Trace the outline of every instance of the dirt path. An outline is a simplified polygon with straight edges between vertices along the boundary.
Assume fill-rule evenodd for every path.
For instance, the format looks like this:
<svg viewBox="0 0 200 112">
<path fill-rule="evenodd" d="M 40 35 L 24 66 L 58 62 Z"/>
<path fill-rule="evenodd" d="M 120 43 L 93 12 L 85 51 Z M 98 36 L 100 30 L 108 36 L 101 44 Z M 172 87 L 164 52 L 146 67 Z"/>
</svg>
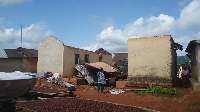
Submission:
<svg viewBox="0 0 200 112">
<path fill-rule="evenodd" d="M 179 94 L 172 96 L 160 94 L 147 94 L 137 95 L 133 92 L 128 92 L 120 94 L 114 95 L 115 94 L 111 94 L 107 91 L 111 88 L 105 88 L 107 89 L 103 92 L 105 93 L 98 93 L 95 87 L 83 86 L 85 87 L 80 87 L 74 92 L 78 97 L 86 99 L 96 100 L 114 103 L 117 103 L 122 104 L 135 106 L 142 107 L 159 111 L 164 112 L 193 112 L 200 111 L 200 92 L 198 92 L 194 93 L 190 88 L 177 88 Z"/>
<path fill-rule="evenodd" d="M 195 93 L 189 88 L 176 88 L 178 92 L 178 94 L 173 96 L 161 94 L 147 94 L 137 95 L 133 92 L 127 92 L 116 95 L 110 94 L 109 91 L 111 89 L 110 87 L 106 87 L 104 93 L 98 93 L 97 91 L 97 87 L 95 86 L 84 85 L 77 87 L 77 91 L 74 92 L 74 94 L 78 97 L 86 99 L 96 100 L 114 103 L 117 103 L 122 104 L 135 106 L 142 107 L 159 111 L 164 112 L 200 112 L 200 92 L 195 92 Z M 47 82 L 43 79 L 42 82 L 43 84 L 47 84 L 46 85 L 56 89 L 59 89 L 64 88 L 53 84 L 51 84 Z"/>
</svg>

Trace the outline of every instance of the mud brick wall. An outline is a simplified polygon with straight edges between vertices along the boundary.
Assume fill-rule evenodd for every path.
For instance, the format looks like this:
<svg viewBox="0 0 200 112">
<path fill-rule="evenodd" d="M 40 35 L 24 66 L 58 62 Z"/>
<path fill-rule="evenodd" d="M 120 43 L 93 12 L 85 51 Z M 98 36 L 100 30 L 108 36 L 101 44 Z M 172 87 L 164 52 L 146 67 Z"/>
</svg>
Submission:
<svg viewBox="0 0 200 112">
<path fill-rule="evenodd" d="M 176 56 L 175 53 L 176 53 L 173 47 L 173 40 L 171 36 L 157 36 L 153 37 L 141 38 L 133 39 L 129 39 L 128 42 L 128 79 L 127 86 L 150 86 L 154 85 L 167 86 L 167 87 L 172 86 L 172 78 L 175 74 L 176 68 L 174 65 L 176 64 L 175 60 Z"/>
</svg>

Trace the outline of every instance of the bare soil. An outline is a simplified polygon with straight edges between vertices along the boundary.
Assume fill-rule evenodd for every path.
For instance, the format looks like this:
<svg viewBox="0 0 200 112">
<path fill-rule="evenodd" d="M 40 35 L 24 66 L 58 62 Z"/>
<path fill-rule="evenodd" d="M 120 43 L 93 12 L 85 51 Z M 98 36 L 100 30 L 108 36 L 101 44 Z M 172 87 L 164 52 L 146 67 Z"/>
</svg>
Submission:
<svg viewBox="0 0 200 112">
<path fill-rule="evenodd" d="M 116 94 L 112 94 L 108 91 L 112 89 L 111 87 L 105 87 L 105 89 L 103 93 L 98 93 L 97 88 L 96 86 L 83 85 L 77 86 L 76 84 L 76 91 L 74 91 L 75 96 L 79 98 L 94 100 L 121 104 L 134 106 L 141 107 L 158 111 L 165 112 L 199 112 L 200 110 L 200 92 L 194 92 L 189 88 L 177 87 L 178 94 L 176 95 L 155 94 L 149 94 L 147 93 L 140 95 L 135 94 L 134 91 L 128 91 L 124 93 Z M 45 81 L 46 80 L 42 79 L 41 84 L 46 85 L 44 86 L 50 87 L 56 89 L 62 89 L 66 87 L 62 86 L 58 86 Z"/>
</svg>

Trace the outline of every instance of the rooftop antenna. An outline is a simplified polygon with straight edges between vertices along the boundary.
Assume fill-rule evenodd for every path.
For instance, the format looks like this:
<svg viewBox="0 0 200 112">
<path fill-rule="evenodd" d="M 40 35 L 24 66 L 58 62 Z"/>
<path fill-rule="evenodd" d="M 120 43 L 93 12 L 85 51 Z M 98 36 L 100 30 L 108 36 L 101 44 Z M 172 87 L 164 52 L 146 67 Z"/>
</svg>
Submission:
<svg viewBox="0 0 200 112">
<path fill-rule="evenodd" d="M 22 46 L 22 23 L 21 25 L 21 48 Z"/>
</svg>

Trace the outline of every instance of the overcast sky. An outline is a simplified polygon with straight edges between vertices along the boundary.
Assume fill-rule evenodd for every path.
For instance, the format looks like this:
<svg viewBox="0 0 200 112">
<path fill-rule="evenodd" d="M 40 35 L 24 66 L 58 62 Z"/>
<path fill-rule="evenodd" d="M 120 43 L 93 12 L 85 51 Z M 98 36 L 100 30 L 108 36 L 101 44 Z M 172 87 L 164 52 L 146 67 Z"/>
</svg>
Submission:
<svg viewBox="0 0 200 112">
<path fill-rule="evenodd" d="M 135 38 L 162 35 L 171 35 L 176 42 L 184 46 L 184 51 L 177 51 L 178 55 L 185 55 L 185 49 L 190 41 L 200 39 L 200 0 L 0 0 L 0 48 L 6 49 L 7 48 L 16 48 L 21 46 L 21 30 L 21 23 L 23 27 L 23 47 L 27 48 L 38 49 L 38 47 L 50 34 L 61 40 L 65 45 L 94 51 L 101 47 L 112 53 L 121 52 L 127 52 L 127 42 L 128 38 Z"/>
</svg>

